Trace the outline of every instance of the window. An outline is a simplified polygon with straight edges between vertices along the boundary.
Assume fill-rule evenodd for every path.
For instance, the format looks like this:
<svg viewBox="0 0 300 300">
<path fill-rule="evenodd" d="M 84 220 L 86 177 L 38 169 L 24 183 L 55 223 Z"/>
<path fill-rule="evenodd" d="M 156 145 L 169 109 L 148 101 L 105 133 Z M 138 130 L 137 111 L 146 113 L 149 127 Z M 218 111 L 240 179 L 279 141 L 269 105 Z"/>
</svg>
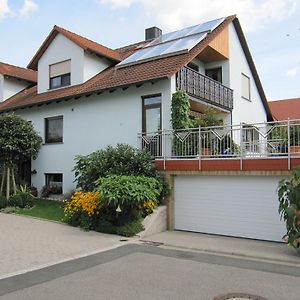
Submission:
<svg viewBox="0 0 300 300">
<path fill-rule="evenodd" d="M 69 86 L 71 83 L 71 59 L 66 61 L 54 64 L 49 66 L 50 81 L 49 85 L 50 89 L 54 89 L 62 87 Z"/>
<path fill-rule="evenodd" d="M 250 100 L 250 78 L 244 74 L 242 72 L 242 92 L 241 94 L 242 98 L 247 99 L 245 100 Z"/>
<path fill-rule="evenodd" d="M 63 174 L 61 173 L 53 173 L 49 174 L 45 174 L 45 181 L 46 186 L 49 190 L 50 194 L 62 194 L 63 190 Z"/>
<path fill-rule="evenodd" d="M 187 68 L 188 67 L 194 70 L 195 71 L 199 72 L 199 66 L 191 62 L 187 64 Z"/>
<path fill-rule="evenodd" d="M 143 97 L 143 132 L 148 133 L 152 133 L 161 130 L 161 95 L 156 95 L 152 96 L 147 96 Z"/>
<path fill-rule="evenodd" d="M 46 118 L 45 121 L 45 143 L 56 143 L 63 142 L 63 116 L 58 116 L 56 117 Z"/>
<path fill-rule="evenodd" d="M 154 95 L 152 96 L 146 96 L 142 98 L 143 103 L 142 122 L 142 129 L 144 133 L 143 136 L 142 148 L 150 152 L 152 156 L 161 156 L 162 145 L 161 140 L 161 136 L 157 132 L 162 129 L 161 108 L 161 95 Z"/>
<path fill-rule="evenodd" d="M 219 68 L 208 69 L 204 72 L 206 72 L 206 76 L 212 78 L 212 79 L 221 83 L 222 83 L 222 69 L 221 67 L 217 67 Z"/>
</svg>

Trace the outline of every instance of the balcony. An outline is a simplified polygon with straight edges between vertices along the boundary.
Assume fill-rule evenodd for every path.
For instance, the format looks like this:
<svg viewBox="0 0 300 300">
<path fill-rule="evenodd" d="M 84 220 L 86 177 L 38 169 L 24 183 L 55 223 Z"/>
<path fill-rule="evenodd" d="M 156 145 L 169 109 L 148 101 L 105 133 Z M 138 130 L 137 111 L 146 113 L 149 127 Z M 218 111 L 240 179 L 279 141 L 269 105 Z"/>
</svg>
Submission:
<svg viewBox="0 0 300 300">
<path fill-rule="evenodd" d="M 177 89 L 180 89 L 186 91 L 188 95 L 192 97 L 203 101 L 222 108 L 228 110 L 233 110 L 233 90 L 212 79 L 197 72 L 187 67 L 183 67 L 177 74 Z"/>
<path fill-rule="evenodd" d="M 300 120 L 276 122 L 234 125 L 230 126 L 220 126 L 201 128 L 203 127 L 180 130 L 170 130 L 153 133 L 143 133 L 139 135 L 141 147 L 149 151 L 155 160 L 158 169 L 165 170 L 169 168 L 188 171 L 193 170 L 211 170 L 212 167 L 214 171 L 223 170 L 246 170 L 251 171 L 254 165 L 256 170 L 291 170 L 296 164 L 300 164 Z"/>
</svg>

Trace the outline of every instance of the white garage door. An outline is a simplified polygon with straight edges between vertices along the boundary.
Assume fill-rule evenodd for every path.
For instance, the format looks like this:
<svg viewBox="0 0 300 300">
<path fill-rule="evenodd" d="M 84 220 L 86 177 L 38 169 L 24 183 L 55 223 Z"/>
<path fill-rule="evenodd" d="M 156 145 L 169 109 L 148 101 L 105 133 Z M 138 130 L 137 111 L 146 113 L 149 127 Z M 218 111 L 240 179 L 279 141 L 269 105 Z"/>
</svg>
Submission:
<svg viewBox="0 0 300 300">
<path fill-rule="evenodd" d="M 175 229 L 189 231 L 259 239 L 263 240 L 280 241 L 285 233 L 285 227 L 284 223 L 280 221 L 278 211 L 278 203 L 276 190 L 280 177 L 258 176 L 176 176 L 174 184 L 175 210 Z"/>
</svg>

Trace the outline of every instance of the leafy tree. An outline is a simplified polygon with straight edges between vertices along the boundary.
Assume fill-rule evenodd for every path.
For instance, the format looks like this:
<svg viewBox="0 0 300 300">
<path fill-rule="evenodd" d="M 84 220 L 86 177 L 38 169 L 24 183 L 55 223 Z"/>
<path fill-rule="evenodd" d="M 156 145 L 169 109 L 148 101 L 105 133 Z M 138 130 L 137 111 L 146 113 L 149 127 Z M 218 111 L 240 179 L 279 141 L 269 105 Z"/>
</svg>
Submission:
<svg viewBox="0 0 300 300">
<path fill-rule="evenodd" d="M 0 116 L 0 166 L 2 166 L 3 171 L 0 189 L 0 194 L 2 194 L 4 185 L 5 177 L 6 179 L 6 198 L 8 199 L 10 192 L 10 178 L 12 179 L 14 192 L 16 192 L 16 188 L 14 170 L 18 164 L 26 161 L 37 155 L 42 142 L 42 138 L 37 133 L 33 127 L 33 125 L 15 114 L 4 114 Z"/>
</svg>

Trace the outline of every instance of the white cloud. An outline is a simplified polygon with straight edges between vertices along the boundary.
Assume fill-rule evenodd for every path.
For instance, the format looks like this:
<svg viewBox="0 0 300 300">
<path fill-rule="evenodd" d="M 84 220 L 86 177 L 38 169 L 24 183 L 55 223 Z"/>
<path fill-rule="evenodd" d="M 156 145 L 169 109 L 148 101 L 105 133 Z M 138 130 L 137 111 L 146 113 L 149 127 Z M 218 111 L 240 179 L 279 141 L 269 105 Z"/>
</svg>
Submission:
<svg viewBox="0 0 300 300">
<path fill-rule="evenodd" d="M 38 5 L 32 0 L 25 0 L 22 7 L 20 8 L 19 12 L 20 16 L 25 17 L 32 13 L 36 12 L 38 9 Z"/>
<path fill-rule="evenodd" d="M 294 67 L 290 69 L 286 72 L 286 76 L 290 78 L 295 78 L 300 72 L 300 68 L 298 67 Z"/>
<path fill-rule="evenodd" d="M 135 0 L 101 0 L 100 2 L 105 5 L 111 5 L 113 9 L 121 8 L 125 8 L 130 6 L 135 2 L 139 2 Z"/>
<path fill-rule="evenodd" d="M 147 15 L 152 18 L 157 18 L 153 22 L 158 21 L 160 26 L 167 30 L 177 29 L 183 26 L 189 25 L 222 16 L 237 14 L 242 24 L 245 31 L 254 31 L 269 23 L 280 21 L 286 18 L 295 12 L 298 0 L 210 0 L 159 0 L 98 0 L 105 5 L 110 6 L 114 9 L 121 8 L 126 8 L 136 4 L 140 4 Z"/>
<path fill-rule="evenodd" d="M 0 0 L 0 21 L 4 19 L 6 16 L 11 14 L 11 11 L 8 5 L 8 0 Z"/>
</svg>

